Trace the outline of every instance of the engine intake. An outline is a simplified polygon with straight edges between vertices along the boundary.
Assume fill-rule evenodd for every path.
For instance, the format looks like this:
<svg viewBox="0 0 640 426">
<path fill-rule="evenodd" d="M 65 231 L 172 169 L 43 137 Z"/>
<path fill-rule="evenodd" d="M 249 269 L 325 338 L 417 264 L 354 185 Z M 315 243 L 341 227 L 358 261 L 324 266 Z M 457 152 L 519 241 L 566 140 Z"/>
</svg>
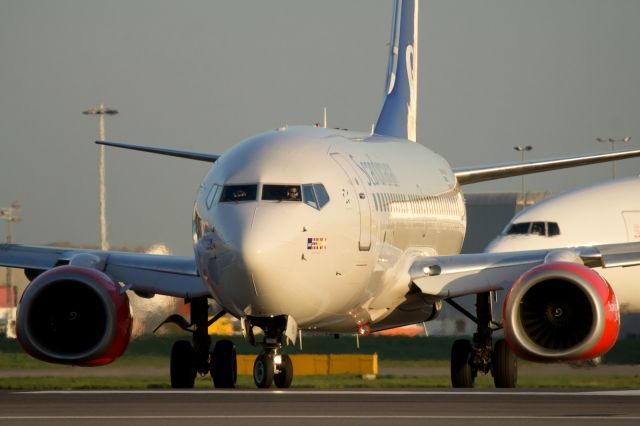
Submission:
<svg viewBox="0 0 640 426">
<path fill-rule="evenodd" d="M 123 354 L 130 339 L 132 322 L 128 297 L 110 277 L 96 269 L 73 266 L 61 266 L 52 269 L 38 276 L 25 290 L 18 310 L 17 333 L 20 344 L 26 352 L 40 360 L 57 363 L 89 366 L 106 364 L 113 361 Z"/>
<path fill-rule="evenodd" d="M 521 276 L 512 287 L 505 301 L 503 315 L 505 338 L 514 352 L 520 357 L 534 361 L 571 361 L 594 358 L 606 352 L 615 344 L 619 331 L 620 321 L 617 300 L 609 284 L 596 272 L 580 264 L 561 262 L 556 262 L 535 267 Z"/>
</svg>

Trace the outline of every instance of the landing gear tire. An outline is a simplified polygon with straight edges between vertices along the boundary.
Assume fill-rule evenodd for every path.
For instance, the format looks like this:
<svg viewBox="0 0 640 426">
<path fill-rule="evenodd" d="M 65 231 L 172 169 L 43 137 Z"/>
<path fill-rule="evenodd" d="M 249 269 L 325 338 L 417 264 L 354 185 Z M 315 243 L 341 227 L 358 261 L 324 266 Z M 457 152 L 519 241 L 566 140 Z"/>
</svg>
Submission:
<svg viewBox="0 0 640 426">
<path fill-rule="evenodd" d="M 275 385 L 279 388 L 289 388 L 292 382 L 293 376 L 293 364 L 290 357 L 287 354 L 282 355 L 282 360 L 280 366 L 276 366 L 280 371 L 275 373 L 274 378 Z"/>
<path fill-rule="evenodd" d="M 211 367 L 210 371 L 213 382 L 214 388 L 234 388 L 237 380 L 237 368 L 236 349 L 234 343 L 228 340 L 221 340 L 216 343 L 213 351 L 211 354 Z"/>
<path fill-rule="evenodd" d="M 274 376 L 274 365 L 273 356 L 263 353 L 258 355 L 254 363 L 253 372 L 254 382 L 258 388 L 269 388 L 273 382 Z"/>
<path fill-rule="evenodd" d="M 172 388 L 193 388 L 196 376 L 195 357 L 195 353 L 191 344 L 189 341 L 181 340 L 174 343 L 172 347 L 170 362 L 170 376 Z"/>
<path fill-rule="evenodd" d="M 473 350 L 470 340 L 460 339 L 462 340 L 456 340 L 453 344 L 451 354 L 451 379 L 452 387 L 457 388 L 473 388 L 476 375 L 470 363 Z"/>
<path fill-rule="evenodd" d="M 517 383 L 517 361 L 516 357 L 513 353 L 504 339 L 500 339 L 496 341 L 492 355 L 492 372 L 494 383 L 496 388 L 515 388 Z"/>
</svg>

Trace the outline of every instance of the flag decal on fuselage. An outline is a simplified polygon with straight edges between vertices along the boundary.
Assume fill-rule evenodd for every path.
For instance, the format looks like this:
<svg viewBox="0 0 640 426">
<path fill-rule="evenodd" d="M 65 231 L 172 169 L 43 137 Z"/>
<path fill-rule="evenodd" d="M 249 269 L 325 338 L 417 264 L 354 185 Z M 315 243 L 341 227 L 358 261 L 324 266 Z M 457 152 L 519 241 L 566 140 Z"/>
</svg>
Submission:
<svg viewBox="0 0 640 426">
<path fill-rule="evenodd" d="M 311 237 L 307 239 L 307 249 L 310 250 L 325 250 L 326 248 L 326 244 L 327 238 L 325 237 Z"/>
</svg>

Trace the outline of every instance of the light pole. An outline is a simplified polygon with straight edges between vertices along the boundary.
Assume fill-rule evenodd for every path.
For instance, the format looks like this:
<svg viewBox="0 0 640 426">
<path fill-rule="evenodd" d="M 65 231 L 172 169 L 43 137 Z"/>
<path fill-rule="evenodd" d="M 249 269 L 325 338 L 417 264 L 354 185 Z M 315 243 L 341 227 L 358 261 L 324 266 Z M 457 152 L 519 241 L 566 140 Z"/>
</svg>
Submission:
<svg viewBox="0 0 640 426">
<path fill-rule="evenodd" d="M 105 169 L 105 149 L 104 145 L 100 145 L 99 152 L 99 210 L 100 232 L 100 246 L 101 250 L 108 250 L 109 246 L 107 240 L 106 207 Z M 99 137 L 103 142 L 105 139 L 105 126 L 104 115 L 114 115 L 118 114 L 118 111 L 114 109 L 105 108 L 102 103 L 98 108 L 94 108 L 83 111 L 83 114 L 88 115 L 97 115 L 99 118 Z"/>
<path fill-rule="evenodd" d="M 521 154 L 521 160 L 524 164 L 525 154 L 526 151 L 530 151 L 534 148 L 533 147 L 529 145 L 524 146 L 520 145 L 521 146 L 514 146 L 514 150 L 519 151 Z M 526 176 L 522 175 L 521 180 L 521 192 L 523 207 L 524 209 L 525 203 L 525 177 Z"/>
<path fill-rule="evenodd" d="M 628 143 L 631 139 L 632 138 L 628 136 L 620 139 L 610 138 L 607 139 L 603 138 L 596 138 L 596 141 L 602 143 L 611 143 L 611 152 L 613 153 L 615 150 L 614 144 L 617 142 Z M 612 167 L 612 179 L 615 179 L 615 161 L 611 161 Z"/>
<path fill-rule="evenodd" d="M 10 207 L 0 209 L 0 218 L 7 221 L 6 228 L 6 243 L 12 243 L 11 226 L 12 223 L 18 223 L 22 220 L 17 214 L 17 210 L 21 209 L 21 205 L 18 201 L 14 201 Z M 11 268 L 7 267 L 6 270 L 6 285 L 10 287 L 12 283 Z"/>
</svg>

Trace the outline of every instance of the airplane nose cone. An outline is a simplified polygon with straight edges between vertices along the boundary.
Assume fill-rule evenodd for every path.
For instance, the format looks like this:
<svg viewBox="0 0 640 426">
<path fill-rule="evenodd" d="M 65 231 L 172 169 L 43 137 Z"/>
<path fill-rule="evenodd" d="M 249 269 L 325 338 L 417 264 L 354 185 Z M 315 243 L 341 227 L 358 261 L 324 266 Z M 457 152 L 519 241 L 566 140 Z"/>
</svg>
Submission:
<svg viewBox="0 0 640 426">
<path fill-rule="evenodd" d="M 293 223 L 296 219 L 286 219 L 282 210 L 267 206 L 266 208 L 251 207 L 235 212 L 231 212 L 215 226 L 220 238 L 219 253 L 216 257 L 216 271 L 219 293 L 226 305 L 231 304 L 244 315 L 267 315 L 284 313 L 286 304 L 290 301 L 289 293 L 294 289 L 288 281 L 296 261 L 300 262 L 300 250 L 305 241 L 302 232 L 302 226 L 298 227 Z"/>
<path fill-rule="evenodd" d="M 501 250 L 502 240 L 500 237 L 496 237 L 484 248 L 484 252 L 500 252 Z"/>
<path fill-rule="evenodd" d="M 212 223 L 213 232 L 210 234 L 211 242 L 204 238 L 200 246 L 206 246 L 203 250 L 206 254 L 203 258 L 206 262 L 200 267 L 205 269 L 210 279 L 213 294 L 226 308 L 237 315 L 241 315 L 247 305 L 251 304 L 251 297 L 255 295 L 252 279 L 244 260 L 245 237 L 251 233 L 255 211 L 255 203 L 229 203 L 217 207 L 214 211 Z"/>
</svg>

